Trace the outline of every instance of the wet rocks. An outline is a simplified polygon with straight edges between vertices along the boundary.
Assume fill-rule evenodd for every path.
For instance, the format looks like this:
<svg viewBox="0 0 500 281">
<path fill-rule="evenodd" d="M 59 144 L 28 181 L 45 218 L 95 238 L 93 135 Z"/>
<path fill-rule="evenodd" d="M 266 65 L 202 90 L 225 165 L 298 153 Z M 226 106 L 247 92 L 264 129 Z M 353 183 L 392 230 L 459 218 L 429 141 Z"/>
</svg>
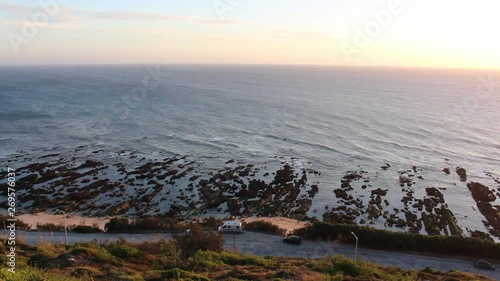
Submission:
<svg viewBox="0 0 500 281">
<path fill-rule="evenodd" d="M 496 205 L 494 206 L 491 204 L 487 202 L 478 202 L 477 205 L 478 208 L 481 213 L 486 218 L 487 222 L 485 223 L 483 222 L 488 229 L 491 234 L 495 236 L 500 238 L 500 205 Z"/>
<path fill-rule="evenodd" d="M 324 213 L 323 218 L 324 221 L 327 222 L 339 223 L 348 224 L 354 224 L 358 214 L 355 210 L 351 209 L 347 209 L 341 212 L 337 211 L 332 211 Z"/>
<path fill-rule="evenodd" d="M 349 200 L 349 196 L 345 190 L 341 189 L 335 189 L 334 192 L 337 198 L 341 198 L 345 200 Z"/>
<path fill-rule="evenodd" d="M 407 225 L 410 227 L 416 227 L 417 219 L 418 219 L 417 215 L 416 215 L 410 211 L 405 211 L 405 216 Z"/>
<path fill-rule="evenodd" d="M 437 216 L 435 214 L 431 213 L 422 213 L 422 219 L 424 226 L 425 231 L 430 235 L 440 235 L 441 233 L 441 228 L 439 224 L 439 220 Z"/>
<path fill-rule="evenodd" d="M 260 172 L 263 167 L 257 167 L 252 164 L 238 165 L 236 160 L 228 160 L 223 169 L 216 171 L 199 168 L 203 163 L 194 161 L 188 156 L 159 159 L 149 159 L 145 157 L 136 157 L 135 152 L 119 151 L 89 150 L 89 146 L 82 146 L 71 152 L 59 154 L 50 154 L 41 158 L 44 162 L 30 163 L 18 169 L 18 197 L 20 202 L 29 202 L 25 209 L 30 211 L 51 210 L 58 208 L 74 213 L 83 212 L 87 215 L 118 215 L 135 216 L 157 214 L 169 214 L 177 216 L 187 216 L 200 214 L 209 211 L 225 212 L 246 215 L 289 216 L 302 219 L 311 206 L 312 200 L 319 191 L 319 185 L 316 181 L 311 184 L 309 180 L 320 174 L 312 169 L 295 169 L 283 159 L 281 167 L 278 163 L 272 163 L 273 169 Z M 264 173 L 273 177 L 264 182 Z M 85 159 L 81 157 L 83 150 L 88 150 Z M 0 178 L 0 186 L 5 185 Z M 120 160 L 126 157 L 125 161 Z"/>
<path fill-rule="evenodd" d="M 113 216 L 119 215 L 123 215 L 126 211 L 132 207 L 132 202 L 123 202 L 123 203 L 116 205 L 109 209 L 106 213 L 109 215 L 115 215 Z"/>
<path fill-rule="evenodd" d="M 356 172 L 349 172 L 343 177 L 343 181 L 344 180 L 348 181 L 347 180 L 351 181 L 354 180 L 358 180 L 362 178 L 362 175 L 361 175 Z"/>
<path fill-rule="evenodd" d="M 399 180 L 400 186 L 404 186 L 406 184 L 407 186 L 411 186 L 413 184 L 413 180 L 411 178 L 404 175 L 400 175 Z"/>
<path fill-rule="evenodd" d="M 494 242 L 493 238 L 487 233 L 481 231 L 475 230 L 473 231 L 469 231 L 469 233 L 471 237 L 479 239 L 484 240 L 491 242 Z"/>
<path fill-rule="evenodd" d="M 489 188 L 486 186 L 480 183 L 475 182 L 471 182 L 467 184 L 468 189 L 470 190 L 475 201 L 477 202 L 481 201 L 486 202 L 496 201 L 496 197 L 493 191 Z"/>
<path fill-rule="evenodd" d="M 368 208 L 367 211 L 368 215 L 368 219 L 375 219 L 379 218 L 382 214 L 382 210 L 375 205 L 371 204 Z"/>
<path fill-rule="evenodd" d="M 388 189 L 382 190 L 381 188 L 377 188 L 377 189 L 371 191 L 372 196 L 373 195 L 377 195 L 384 196 L 387 194 Z"/>
<path fill-rule="evenodd" d="M 435 204 L 442 203 L 444 204 L 445 202 L 443 194 L 436 188 L 434 187 L 427 187 L 426 190 L 427 195 L 431 197 Z"/>
<path fill-rule="evenodd" d="M 457 175 L 459 176 L 461 181 L 467 181 L 467 173 L 465 169 L 460 167 L 457 167 L 456 170 Z"/>
</svg>

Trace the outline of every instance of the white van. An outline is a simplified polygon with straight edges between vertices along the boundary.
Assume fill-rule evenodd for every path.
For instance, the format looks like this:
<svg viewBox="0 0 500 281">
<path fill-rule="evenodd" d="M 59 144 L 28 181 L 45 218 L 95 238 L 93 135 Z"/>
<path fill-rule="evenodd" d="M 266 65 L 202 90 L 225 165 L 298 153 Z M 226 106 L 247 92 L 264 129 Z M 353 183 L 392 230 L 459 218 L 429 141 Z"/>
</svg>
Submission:
<svg viewBox="0 0 500 281">
<path fill-rule="evenodd" d="M 242 224 L 241 222 L 233 221 L 227 221 L 221 226 L 219 226 L 218 231 L 221 231 L 225 233 L 242 233 Z"/>
</svg>

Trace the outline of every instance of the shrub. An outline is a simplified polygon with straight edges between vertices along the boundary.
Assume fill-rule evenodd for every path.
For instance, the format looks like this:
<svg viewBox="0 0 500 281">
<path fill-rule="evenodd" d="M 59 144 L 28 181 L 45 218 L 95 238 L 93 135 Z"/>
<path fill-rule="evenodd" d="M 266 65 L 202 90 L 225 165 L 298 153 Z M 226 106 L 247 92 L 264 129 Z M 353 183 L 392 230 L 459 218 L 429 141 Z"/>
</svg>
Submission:
<svg viewBox="0 0 500 281">
<path fill-rule="evenodd" d="M 5 267 L 0 269 L 0 280 L 9 281 L 49 281 L 47 280 L 54 281 L 76 281 L 80 280 L 67 275 L 63 273 L 43 272 L 37 269 L 33 268 L 17 268 L 15 275 L 7 271 L 9 270 Z"/>
<path fill-rule="evenodd" d="M 145 241 L 140 243 L 136 245 L 136 248 L 142 251 L 152 255 L 157 255 L 161 253 L 165 247 L 165 245 L 169 243 L 174 242 L 173 240 L 166 240 L 162 238 L 156 241 Z"/>
<path fill-rule="evenodd" d="M 41 240 L 38 245 L 36 249 L 37 249 L 37 253 L 50 258 L 56 258 L 56 257 L 64 252 L 64 248 L 60 246 L 54 244 L 50 242 L 44 241 L 46 240 Z"/>
<path fill-rule="evenodd" d="M 111 248 L 109 252 L 114 256 L 124 260 L 128 260 L 135 257 L 139 256 L 140 252 L 138 249 L 131 247 L 123 245 Z"/>
<path fill-rule="evenodd" d="M 144 281 L 144 279 L 141 275 L 137 274 L 127 274 L 126 272 L 120 271 L 115 271 L 113 270 L 107 274 L 107 277 L 111 279 L 108 280 L 125 281 Z"/>
<path fill-rule="evenodd" d="M 142 230 L 175 230 L 179 228 L 179 222 L 178 220 L 174 218 L 164 217 L 147 217 L 145 218 L 140 218 L 136 220 L 132 226 L 135 229 L 139 231 Z"/>
<path fill-rule="evenodd" d="M 101 263 L 107 263 L 116 264 L 116 262 L 113 256 L 103 247 L 99 247 L 96 251 L 96 261 L 97 261 Z"/>
<path fill-rule="evenodd" d="M 248 223 L 244 223 L 243 226 L 245 230 L 249 230 L 267 233 L 275 234 L 280 235 L 284 235 L 286 234 L 286 230 L 270 222 L 262 221 L 263 220 L 259 220 Z"/>
<path fill-rule="evenodd" d="M 252 255 L 244 255 L 235 253 L 225 252 L 221 252 L 219 253 L 211 251 L 198 251 L 193 256 L 189 258 L 189 264 L 194 268 L 212 268 L 221 265 L 233 265 L 231 266 L 240 265 L 267 266 L 273 263 L 273 261 L 268 259 L 262 258 L 258 256 Z"/>
<path fill-rule="evenodd" d="M 123 232 L 131 230 L 132 228 L 130 224 L 128 219 L 119 217 L 111 218 L 109 222 L 105 224 L 105 230 L 108 232 Z"/>
<path fill-rule="evenodd" d="M 223 251 L 224 238 L 221 233 L 215 233 L 211 231 L 205 232 L 203 228 L 199 225 L 194 225 L 191 227 L 191 231 L 189 235 L 174 235 L 173 239 L 174 238 L 177 242 L 184 256 L 184 257 L 188 257 L 200 250 L 206 251 L 207 250 L 218 252 Z"/>
<path fill-rule="evenodd" d="M 161 261 L 163 265 L 167 267 L 172 267 L 170 266 L 176 267 L 181 263 L 182 259 L 182 251 L 179 246 L 178 242 L 175 240 L 171 240 L 165 241 L 164 239 L 165 243 L 162 243 L 160 250 L 161 252 Z"/>
<path fill-rule="evenodd" d="M 204 276 L 199 275 L 195 274 L 189 272 L 178 268 L 174 268 L 174 269 L 167 270 L 162 277 L 165 278 L 176 278 L 178 281 L 180 277 L 184 280 L 203 281 L 210 281 L 210 279 Z"/>
<path fill-rule="evenodd" d="M 500 244 L 471 237 L 451 236 L 432 236 L 416 234 L 386 231 L 364 226 L 340 224 L 333 224 L 321 222 L 317 222 L 296 230 L 295 234 L 313 239 L 336 240 L 340 242 L 350 243 L 354 243 L 355 239 L 350 232 L 355 232 L 359 239 L 360 246 L 388 250 L 410 251 L 431 252 L 449 255 L 460 255 L 476 257 L 479 256 L 487 258 L 500 259 Z"/>
<path fill-rule="evenodd" d="M 218 218 L 212 217 L 206 217 L 208 218 L 203 218 L 203 219 L 200 223 L 202 226 L 212 228 L 216 228 L 221 225 L 223 224 L 223 220 Z"/>
<path fill-rule="evenodd" d="M 344 274 L 342 275 L 347 275 L 349 276 L 356 277 L 361 275 L 361 270 L 357 263 L 357 262 L 342 255 L 335 255 L 333 259 L 333 268 L 335 272 L 340 272 Z"/>
<path fill-rule="evenodd" d="M 51 258 L 41 254 L 36 254 L 29 258 L 29 259 L 27 263 L 30 266 L 36 268 L 42 268 L 46 267 Z"/>
<path fill-rule="evenodd" d="M 80 278 L 85 277 L 95 277 L 103 274 L 98 270 L 98 269 L 90 267 L 80 267 L 73 269 L 71 272 L 71 276 Z"/>
<path fill-rule="evenodd" d="M 53 223 L 37 223 L 37 224 L 36 228 L 41 231 L 64 231 L 65 229 L 64 225 L 62 224 L 57 224 L 57 225 Z M 68 229 L 69 229 L 68 225 L 67 228 Z"/>
<path fill-rule="evenodd" d="M 91 226 L 78 225 L 72 229 L 73 232 L 80 233 L 99 233 L 103 231 L 101 229 L 97 227 Z"/>
</svg>

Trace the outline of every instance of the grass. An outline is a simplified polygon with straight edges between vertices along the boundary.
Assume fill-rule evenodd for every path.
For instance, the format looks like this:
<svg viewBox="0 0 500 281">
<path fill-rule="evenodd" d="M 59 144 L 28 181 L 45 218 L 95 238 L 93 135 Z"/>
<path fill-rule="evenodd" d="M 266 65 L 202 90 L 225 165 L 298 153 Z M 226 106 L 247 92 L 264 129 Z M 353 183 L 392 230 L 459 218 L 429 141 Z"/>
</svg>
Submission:
<svg viewBox="0 0 500 281">
<path fill-rule="evenodd" d="M 311 259 L 276 257 L 264 257 L 230 252 L 200 251 L 189 257 L 184 257 L 178 252 L 176 240 L 164 240 L 133 243 L 121 239 L 115 242 L 102 244 L 96 242 L 80 243 L 68 246 L 64 246 L 43 242 L 37 248 L 26 245 L 20 246 L 18 259 L 19 263 L 17 273 L 12 275 L 5 267 L 0 270 L 0 280 L 11 281 L 65 281 L 84 280 L 107 281 L 153 281 L 176 280 L 196 280 L 200 281 L 217 280 L 231 281 L 242 280 L 268 280 L 272 281 L 291 280 L 313 281 L 320 280 L 374 280 L 387 281 L 434 280 L 439 281 L 450 280 L 473 280 L 492 281 L 490 279 L 472 274 L 455 271 L 444 273 L 429 268 L 418 271 L 401 269 L 393 267 L 385 267 L 363 260 L 354 261 L 342 255 L 326 256 L 321 258 Z M 41 263 L 34 265 L 27 265 L 24 261 L 38 259 Z M 0 248 L 3 256 L 6 249 Z"/>
<path fill-rule="evenodd" d="M 15 273 L 8 272 L 7 268 L 2 268 L 0 271 L 0 280 L 9 281 L 75 281 L 82 280 L 75 277 L 72 277 L 70 273 L 67 272 L 54 270 L 55 271 L 45 272 L 34 268 L 30 268 L 16 269 Z"/>
</svg>

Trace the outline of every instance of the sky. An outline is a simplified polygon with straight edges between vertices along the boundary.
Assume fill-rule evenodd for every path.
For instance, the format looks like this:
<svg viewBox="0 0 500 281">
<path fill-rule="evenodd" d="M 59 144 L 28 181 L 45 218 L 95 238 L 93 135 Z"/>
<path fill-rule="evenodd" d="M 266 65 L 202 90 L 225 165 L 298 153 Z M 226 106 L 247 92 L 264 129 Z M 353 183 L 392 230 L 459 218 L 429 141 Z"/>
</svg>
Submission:
<svg viewBox="0 0 500 281">
<path fill-rule="evenodd" d="M 284 64 L 427 67 L 500 69 L 500 36 L 497 30 L 500 25 L 500 1 L 486 0 L 466 1 L 436 0 L 301 0 L 162 0 L 99 0 L 0 0 L 0 65 L 75 64 L 148 64 L 155 63 L 178 64 Z"/>
</svg>

